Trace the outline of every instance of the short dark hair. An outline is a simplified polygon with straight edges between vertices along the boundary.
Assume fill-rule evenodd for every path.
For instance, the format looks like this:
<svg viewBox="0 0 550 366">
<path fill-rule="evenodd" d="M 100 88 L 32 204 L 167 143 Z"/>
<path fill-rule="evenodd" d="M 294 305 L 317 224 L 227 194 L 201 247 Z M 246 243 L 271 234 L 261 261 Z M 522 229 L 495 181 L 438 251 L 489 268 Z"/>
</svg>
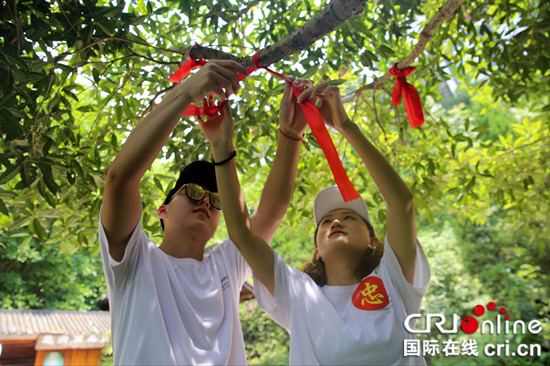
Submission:
<svg viewBox="0 0 550 366">
<path fill-rule="evenodd" d="M 191 183 L 196 183 L 206 188 L 212 192 L 218 192 L 215 170 L 215 166 L 211 162 L 205 161 L 194 161 L 185 167 L 180 173 L 180 175 L 175 185 L 167 194 L 163 204 L 168 205 L 172 199 L 172 195 L 180 189 L 184 184 Z M 164 224 L 163 219 L 160 219 L 162 229 L 164 230 Z"/>
</svg>

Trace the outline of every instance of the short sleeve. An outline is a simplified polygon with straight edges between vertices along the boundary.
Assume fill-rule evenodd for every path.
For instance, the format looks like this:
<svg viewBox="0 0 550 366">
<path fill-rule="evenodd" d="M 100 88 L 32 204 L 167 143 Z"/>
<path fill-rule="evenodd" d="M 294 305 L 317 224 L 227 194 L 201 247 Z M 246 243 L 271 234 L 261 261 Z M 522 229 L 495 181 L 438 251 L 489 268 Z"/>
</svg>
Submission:
<svg viewBox="0 0 550 366">
<path fill-rule="evenodd" d="M 252 272 L 249 266 L 241 254 L 230 239 L 227 239 L 216 248 L 213 251 L 212 255 L 217 255 L 218 253 L 224 262 L 229 274 L 233 275 L 232 281 L 240 288 L 247 279 L 252 276 Z"/>
<path fill-rule="evenodd" d="M 403 302 L 407 314 L 417 314 L 420 310 L 420 305 L 427 288 L 430 278 L 430 270 L 428 261 L 421 245 L 417 239 L 417 249 L 415 263 L 415 271 L 412 285 L 406 279 L 396 256 L 390 244 L 386 235 L 385 239 L 384 254 L 381 260 L 380 266 L 387 268 L 394 283 L 398 290 Z"/>
<path fill-rule="evenodd" d="M 124 252 L 123 259 L 119 262 L 114 259 L 110 256 L 108 240 L 101 220 L 101 206 L 99 217 L 99 222 L 98 229 L 99 233 L 100 251 L 102 259 L 106 281 L 110 289 L 116 291 L 122 291 L 133 278 L 141 259 L 143 259 L 148 248 L 148 243 L 150 240 L 142 229 L 142 220 L 141 215 L 137 224 L 132 233 Z"/>
<path fill-rule="evenodd" d="M 255 295 L 259 305 L 266 312 L 280 325 L 290 332 L 291 316 L 291 299 L 295 296 L 293 282 L 300 273 L 287 265 L 279 254 L 274 251 L 275 296 L 273 296 L 261 282 L 254 276 L 254 283 Z"/>
</svg>

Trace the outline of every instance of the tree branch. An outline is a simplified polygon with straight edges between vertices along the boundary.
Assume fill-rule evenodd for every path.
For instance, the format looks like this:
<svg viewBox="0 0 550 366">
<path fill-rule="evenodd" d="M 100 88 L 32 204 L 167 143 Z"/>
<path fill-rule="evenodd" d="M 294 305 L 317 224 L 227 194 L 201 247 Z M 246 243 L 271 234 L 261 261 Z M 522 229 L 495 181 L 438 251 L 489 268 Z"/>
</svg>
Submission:
<svg viewBox="0 0 550 366">
<path fill-rule="evenodd" d="M 14 0 L 15 12 L 15 18 L 17 37 L 17 43 L 18 49 L 17 56 L 20 56 L 21 54 L 21 44 L 19 28 L 20 27 L 19 22 L 17 6 L 17 0 Z"/>
<path fill-rule="evenodd" d="M 362 93 L 360 96 L 361 97 L 363 101 L 373 113 L 375 117 L 375 119 L 378 125 L 382 131 L 384 136 L 384 138 L 393 156 L 396 160 L 397 162 L 397 158 L 387 137 L 387 136 L 386 132 L 379 119 L 376 107 L 376 90 L 374 90 L 373 93 L 373 106 L 370 105 Z"/>
<path fill-rule="evenodd" d="M 242 10 L 238 13 L 236 18 L 235 21 L 236 22 L 246 13 L 253 7 L 257 5 L 262 2 L 267 1 L 265 0 L 256 0 L 249 5 L 249 6 Z"/>
<path fill-rule="evenodd" d="M 513 148 L 509 150 L 505 153 L 497 156 L 497 158 L 501 158 L 502 157 L 510 154 L 517 151 L 533 145 L 546 140 L 549 139 L 550 139 L 550 135 L 546 137 L 542 138 L 535 141 L 531 143 L 517 147 L 518 148 Z"/>
<path fill-rule="evenodd" d="M 328 5 L 327 5 L 308 22 L 304 25 L 286 37 L 272 45 L 266 47 L 262 52 L 259 59 L 260 64 L 264 66 L 268 66 L 281 60 L 310 46 L 327 34 L 329 33 L 342 23 L 333 16 Z M 196 45 L 187 49 L 183 62 L 192 59 L 227 60 L 233 60 L 248 68 L 254 66 L 252 60 L 252 56 L 238 57 L 218 50 Z M 338 18 L 347 20 L 350 16 L 361 14 L 368 0 L 332 0 L 332 8 Z"/>
<path fill-rule="evenodd" d="M 401 70 L 411 65 L 416 58 L 421 54 L 422 54 L 426 46 L 436 29 L 447 19 L 453 16 L 464 0 L 448 0 L 439 10 L 436 14 L 425 26 L 419 35 L 417 43 L 411 54 L 397 64 L 397 68 Z M 382 84 L 391 78 L 389 72 L 377 79 L 376 79 L 371 83 L 364 86 L 353 92 L 356 93 L 371 89 L 380 89 Z"/>
<path fill-rule="evenodd" d="M 150 57 L 140 54 L 136 52 L 130 47 L 125 43 L 122 44 L 133 54 L 131 55 L 133 55 L 150 61 L 155 63 L 167 65 L 176 64 L 178 64 L 178 62 L 174 61 L 175 62 L 167 61 L 162 61 L 156 60 Z"/>
</svg>

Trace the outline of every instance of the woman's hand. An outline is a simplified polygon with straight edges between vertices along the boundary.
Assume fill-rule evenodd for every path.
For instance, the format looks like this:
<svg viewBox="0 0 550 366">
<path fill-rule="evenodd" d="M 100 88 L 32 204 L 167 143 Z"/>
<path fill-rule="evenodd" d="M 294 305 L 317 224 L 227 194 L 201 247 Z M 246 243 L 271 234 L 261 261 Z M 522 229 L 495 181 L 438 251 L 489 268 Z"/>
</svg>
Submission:
<svg viewBox="0 0 550 366">
<path fill-rule="evenodd" d="M 223 101 L 232 94 L 237 94 L 240 88 L 239 81 L 237 77 L 238 73 L 248 77 L 246 68 L 234 61 L 226 60 L 215 60 L 209 62 L 205 65 L 195 74 L 179 85 L 192 103 L 198 103 L 204 98 L 212 93 L 216 94 Z M 226 91 L 221 90 L 223 87 Z"/>
<path fill-rule="evenodd" d="M 302 90 L 312 87 L 313 85 L 312 81 L 304 79 L 295 78 L 292 74 L 285 79 L 285 90 L 280 105 L 279 117 L 280 121 L 280 127 L 283 133 L 297 139 L 301 138 L 307 126 L 307 122 L 301 108 L 298 103 L 292 87 L 294 86 Z"/>
<path fill-rule="evenodd" d="M 201 116 L 197 116 L 200 126 L 207 138 L 213 146 L 231 145 L 233 141 L 234 131 L 234 124 L 228 99 L 220 103 L 224 103 L 223 109 L 220 112 L 208 117 L 205 122 Z M 214 106 L 214 98 L 211 94 L 208 99 L 206 98 L 203 99 L 203 106 Z"/>
<path fill-rule="evenodd" d="M 345 111 L 342 103 L 339 88 L 336 86 L 331 86 L 325 81 L 305 90 L 298 99 L 299 103 L 309 100 L 316 104 L 317 100 L 321 99 L 322 103 L 319 109 L 325 124 L 336 129 L 341 133 L 345 132 L 345 130 L 353 125 L 353 122 L 350 120 Z"/>
</svg>

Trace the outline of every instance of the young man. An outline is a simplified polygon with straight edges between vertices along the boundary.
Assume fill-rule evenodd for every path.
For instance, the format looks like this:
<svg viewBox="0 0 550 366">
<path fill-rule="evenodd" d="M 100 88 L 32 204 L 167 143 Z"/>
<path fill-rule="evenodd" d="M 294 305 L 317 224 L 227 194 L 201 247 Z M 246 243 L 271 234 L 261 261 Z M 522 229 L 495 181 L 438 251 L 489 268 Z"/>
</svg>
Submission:
<svg viewBox="0 0 550 366">
<path fill-rule="evenodd" d="M 219 203 L 214 166 L 206 162 L 194 162 L 183 170 L 175 186 L 157 212 L 165 230 L 162 243 L 158 248 L 141 228 L 141 199 L 139 189 L 139 181 L 158 155 L 167 139 L 191 102 L 199 102 L 213 92 L 223 99 L 239 91 L 237 72 L 247 76 L 245 68 L 232 61 L 211 61 L 193 76 L 177 86 L 132 132 L 108 171 L 99 223 L 99 237 L 112 317 L 112 339 L 115 364 L 136 365 L 247 364 L 238 313 L 239 292 L 244 282 L 251 274 L 250 269 L 232 243 L 228 239 L 210 254 L 204 255 L 204 246 L 214 234 L 220 219 Z M 250 219 L 255 231 L 269 243 L 285 213 L 290 201 L 299 154 L 300 138 L 307 124 L 291 88 L 293 80 L 295 86 L 313 85 L 309 81 L 288 77 L 280 111 L 281 132 L 288 136 L 280 135 L 276 156 L 258 207 Z"/>
</svg>

